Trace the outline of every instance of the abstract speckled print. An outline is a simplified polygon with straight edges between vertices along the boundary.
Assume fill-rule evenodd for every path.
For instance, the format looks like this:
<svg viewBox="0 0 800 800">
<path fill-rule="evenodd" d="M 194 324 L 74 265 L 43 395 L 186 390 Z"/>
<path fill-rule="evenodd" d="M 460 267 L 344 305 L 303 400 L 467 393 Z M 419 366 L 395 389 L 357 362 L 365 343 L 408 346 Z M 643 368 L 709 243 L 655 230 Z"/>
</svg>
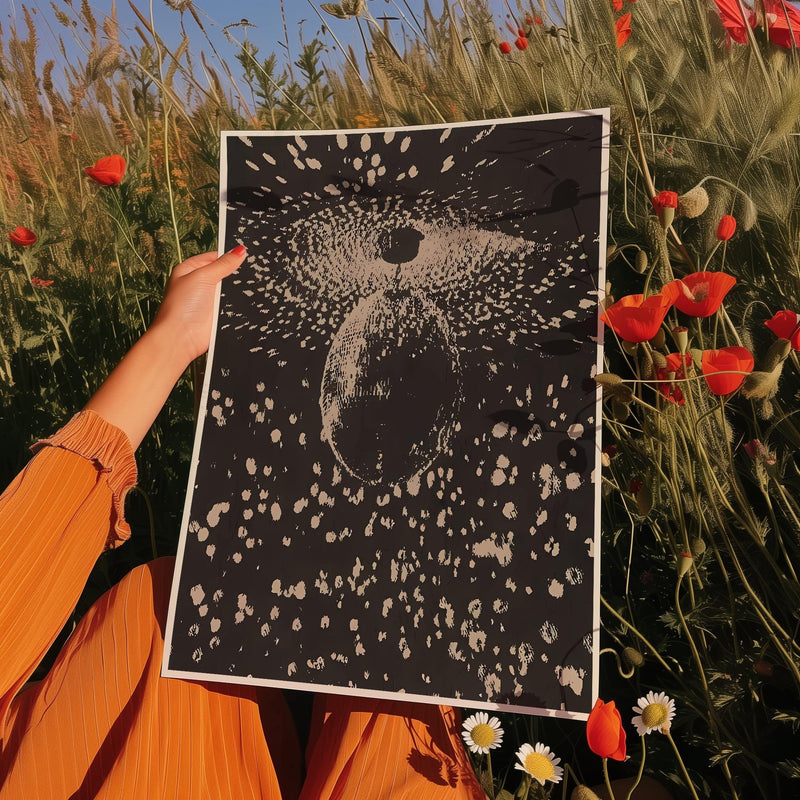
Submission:
<svg viewBox="0 0 800 800">
<path fill-rule="evenodd" d="M 207 369 L 202 426 L 197 442 L 170 614 L 167 674 L 368 694 L 393 693 L 431 701 L 542 713 L 588 713 L 596 690 L 598 409 L 593 376 L 598 365 L 597 308 L 604 245 L 606 116 L 600 111 L 493 122 L 421 128 L 291 134 L 231 133 L 222 136 L 221 246 L 247 245 L 247 262 L 223 286 L 213 348 Z"/>
</svg>

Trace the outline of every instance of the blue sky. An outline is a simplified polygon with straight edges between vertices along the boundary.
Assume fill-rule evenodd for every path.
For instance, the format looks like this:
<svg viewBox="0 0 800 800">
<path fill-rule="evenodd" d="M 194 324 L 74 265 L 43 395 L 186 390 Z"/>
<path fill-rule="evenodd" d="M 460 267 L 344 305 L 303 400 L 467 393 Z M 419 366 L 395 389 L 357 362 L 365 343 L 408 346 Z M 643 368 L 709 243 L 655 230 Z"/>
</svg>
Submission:
<svg viewBox="0 0 800 800">
<path fill-rule="evenodd" d="M 283 6 L 288 34 L 288 43 L 285 39 L 280 0 L 199 0 L 194 5 L 214 46 L 226 61 L 233 62 L 236 46 L 227 41 L 223 28 L 233 25 L 228 32 L 241 42 L 245 29 L 237 24 L 246 19 L 250 24 L 247 28 L 247 37 L 257 45 L 262 56 L 275 51 L 279 56 L 288 54 L 293 62 L 297 58 L 301 39 L 307 42 L 319 35 L 329 48 L 327 58 L 339 62 L 338 48 L 331 35 L 321 36 L 322 23 L 308 0 L 284 0 Z M 48 0 L 5 0 L 6 10 L 0 19 L 6 34 L 10 25 L 16 25 L 23 37 L 25 27 L 22 9 L 23 3 L 33 13 L 40 42 L 40 64 L 51 57 L 59 65 L 63 60 L 57 43 L 60 36 L 69 56 L 81 55 L 80 28 L 71 34 L 56 21 Z M 164 0 L 134 0 L 137 7 L 148 18 L 151 5 L 157 31 L 169 46 L 176 46 L 180 39 L 180 13 L 169 7 Z M 424 0 L 368 0 L 371 13 L 377 18 L 385 15 L 398 18 L 392 25 L 398 47 L 402 45 L 402 29 L 401 12 L 413 25 L 413 15 L 422 21 Z M 133 27 L 139 23 L 126 0 L 120 0 L 116 5 L 123 46 L 139 46 L 141 42 Z M 321 12 L 333 32 L 345 46 L 354 44 L 357 52 L 363 51 L 354 21 L 342 21 Z M 184 13 L 184 21 L 193 46 L 209 51 L 190 14 Z M 94 0 L 90 5 L 98 21 L 111 12 L 112 0 Z M 501 0 L 491 0 L 500 20 L 505 15 Z M 441 13 L 443 0 L 428 0 L 436 15 Z M 68 0 L 55 0 L 56 5 L 70 14 Z M 81 0 L 72 0 L 73 7 L 80 8 Z"/>
</svg>

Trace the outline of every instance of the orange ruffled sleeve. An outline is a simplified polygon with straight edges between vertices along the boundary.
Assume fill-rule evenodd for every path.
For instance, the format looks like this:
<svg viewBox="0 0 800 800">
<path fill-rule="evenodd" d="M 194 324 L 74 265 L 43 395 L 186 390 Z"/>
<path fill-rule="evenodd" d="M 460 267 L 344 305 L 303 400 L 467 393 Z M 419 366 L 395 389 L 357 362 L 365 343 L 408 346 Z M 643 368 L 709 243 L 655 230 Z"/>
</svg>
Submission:
<svg viewBox="0 0 800 800">
<path fill-rule="evenodd" d="M 36 454 L 0 497 L 0 739 L 9 703 L 39 663 L 72 612 L 96 559 L 105 548 L 118 545 L 131 535 L 122 510 L 127 491 L 135 485 L 137 474 L 132 446 L 123 432 L 92 411 L 82 411 L 50 438 L 41 440 L 32 447 Z"/>
</svg>

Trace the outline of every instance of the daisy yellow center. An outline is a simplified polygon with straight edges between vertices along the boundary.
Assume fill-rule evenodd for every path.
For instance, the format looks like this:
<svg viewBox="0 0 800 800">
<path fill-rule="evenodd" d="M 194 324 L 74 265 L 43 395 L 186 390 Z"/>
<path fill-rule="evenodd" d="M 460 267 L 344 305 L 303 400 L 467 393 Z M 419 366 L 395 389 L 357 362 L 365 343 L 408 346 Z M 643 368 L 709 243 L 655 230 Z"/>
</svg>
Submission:
<svg viewBox="0 0 800 800">
<path fill-rule="evenodd" d="M 642 722 L 649 728 L 660 728 L 668 721 L 668 710 L 665 705 L 658 703 L 651 703 L 644 708 L 642 712 Z"/>
<path fill-rule="evenodd" d="M 473 728 L 471 732 L 471 737 L 474 743 L 479 747 L 487 747 L 494 743 L 496 737 L 494 729 L 489 725 L 484 723 L 480 723 Z"/>
<path fill-rule="evenodd" d="M 539 753 L 533 752 L 525 755 L 524 767 L 526 771 L 539 780 L 548 780 L 552 778 L 554 774 L 554 768 L 550 759 Z"/>
</svg>

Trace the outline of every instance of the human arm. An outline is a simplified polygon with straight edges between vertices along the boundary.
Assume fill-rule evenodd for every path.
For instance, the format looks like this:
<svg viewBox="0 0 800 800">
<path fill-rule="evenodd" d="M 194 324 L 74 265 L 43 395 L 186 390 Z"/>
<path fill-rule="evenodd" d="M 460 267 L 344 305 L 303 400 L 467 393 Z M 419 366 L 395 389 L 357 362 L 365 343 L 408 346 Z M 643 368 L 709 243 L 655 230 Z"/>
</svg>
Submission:
<svg viewBox="0 0 800 800">
<path fill-rule="evenodd" d="M 234 251 L 218 259 L 211 253 L 191 258 L 174 269 L 161 307 L 152 325 L 78 415 L 52 437 L 36 444 L 37 453 L 0 498 L 0 738 L 5 708 L 38 663 L 71 613 L 94 563 L 108 542 L 122 541 L 130 534 L 123 515 L 124 496 L 137 480 L 133 454 L 177 379 L 192 360 L 208 348 L 213 322 L 214 299 L 218 282 L 237 268 L 245 255 Z"/>
</svg>

